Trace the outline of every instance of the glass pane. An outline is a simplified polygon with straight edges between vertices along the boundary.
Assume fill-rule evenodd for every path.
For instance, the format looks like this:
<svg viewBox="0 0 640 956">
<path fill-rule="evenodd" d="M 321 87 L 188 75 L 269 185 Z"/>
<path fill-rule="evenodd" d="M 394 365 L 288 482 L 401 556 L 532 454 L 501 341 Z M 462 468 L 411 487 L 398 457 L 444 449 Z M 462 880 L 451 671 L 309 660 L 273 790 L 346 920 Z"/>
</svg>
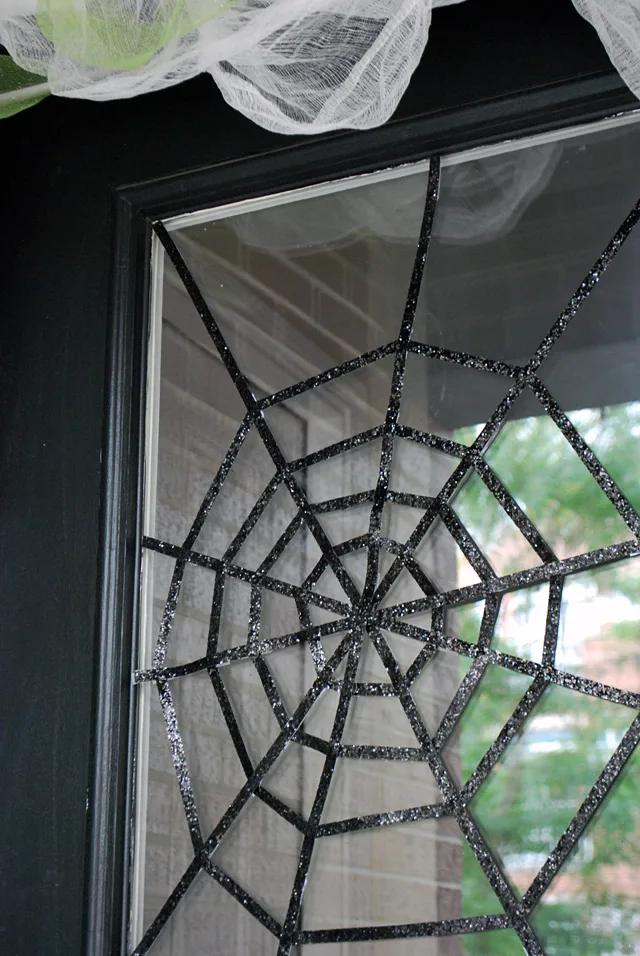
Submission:
<svg viewBox="0 0 640 956">
<path fill-rule="evenodd" d="M 327 534 L 332 544 L 339 545 L 368 533 L 371 514 L 371 504 L 362 504 L 326 513 L 320 513 L 319 520 L 321 525 Z"/>
<path fill-rule="evenodd" d="M 272 916 L 280 922 L 284 921 L 301 850 L 303 837 L 301 832 L 257 797 L 253 797 L 243 809 L 228 833 L 224 837 L 212 856 L 212 861 L 219 866 L 241 886 Z"/>
<path fill-rule="evenodd" d="M 513 592 L 503 595 L 492 641 L 492 648 L 497 651 L 538 662 L 542 662 L 549 601 L 549 586 L 546 584 L 520 591 Z"/>
<path fill-rule="evenodd" d="M 439 649 L 424 665 L 411 685 L 412 696 L 429 731 L 432 735 L 436 734 L 444 717 L 452 704 L 454 696 L 472 664 L 472 660 L 444 649 Z M 455 763 L 459 763 L 459 746 L 457 742 L 450 754 Z M 449 771 L 453 772 L 452 767 L 448 766 Z"/>
<path fill-rule="evenodd" d="M 484 602 L 448 608 L 445 613 L 445 620 L 447 633 L 468 643 L 473 644 L 477 643 L 480 637 L 482 623 L 485 610 Z"/>
<path fill-rule="evenodd" d="M 522 417 L 518 401 L 502 431 L 487 453 L 486 460 L 560 558 L 603 547 L 629 539 L 631 532 L 609 499 L 596 483 L 586 467 L 555 423 L 548 416 Z"/>
<path fill-rule="evenodd" d="M 455 512 L 498 574 L 504 575 L 523 570 L 527 570 L 541 563 L 541 560 L 527 539 L 492 492 L 477 474 L 472 474 L 456 497 L 453 507 Z M 513 459 L 509 456 L 509 462 L 513 464 Z"/>
<path fill-rule="evenodd" d="M 384 595 L 380 603 L 381 608 L 393 607 L 398 605 L 402 602 L 408 602 L 424 598 L 424 591 L 422 587 L 411 573 L 403 568 L 395 578 L 389 589 Z M 381 556 L 381 565 L 383 569 L 381 576 L 383 584 L 385 578 L 385 573 L 394 566 L 396 558 L 383 552 Z"/>
<path fill-rule="evenodd" d="M 367 569 L 367 565 L 368 553 L 363 549 L 360 549 L 341 555 L 340 563 L 346 570 L 355 584 L 360 593 L 364 587 Z"/>
<path fill-rule="evenodd" d="M 566 582 L 562 605 L 562 614 L 556 656 L 556 666 L 561 669 L 635 692 L 640 692 L 640 561 L 636 559 L 612 567 L 595 569 L 575 576 Z"/>
<path fill-rule="evenodd" d="M 200 873 L 189 888 L 172 916 L 161 932 L 151 951 L 154 956 L 182 956 L 189 953 L 211 954 L 213 939 L 220 954 L 250 953 L 259 956 L 276 956 L 278 944 L 277 939 L 214 880 L 204 873 Z"/>
<path fill-rule="evenodd" d="M 330 741 L 335 719 L 339 696 L 334 690 L 328 689 L 323 692 L 302 724 L 302 728 L 305 733 L 313 736 L 324 742 Z"/>
<path fill-rule="evenodd" d="M 304 644 L 300 643 L 266 655 L 265 660 L 274 679 L 276 689 L 284 706 L 289 714 L 293 714 L 310 688 L 316 677 L 313 660 L 309 647 Z"/>
<path fill-rule="evenodd" d="M 464 956 L 521 956 L 525 951 L 523 946 L 516 933 L 512 930 L 499 930 L 466 935 L 462 941 L 462 948 L 457 951 L 451 951 L 451 956 L 457 956 L 460 952 Z"/>
<path fill-rule="evenodd" d="M 309 454 L 381 425 L 384 420 L 390 391 L 393 366 L 393 356 L 387 356 L 353 371 L 349 374 L 308 390 L 265 411 L 265 418 L 286 458 L 293 461 L 300 456 L 299 445 L 290 427 L 290 415 L 297 417 L 305 429 L 306 445 L 305 452 Z"/>
<path fill-rule="evenodd" d="M 317 944 L 301 947 L 301 956 L 334 956 L 338 953 L 343 956 L 465 956 L 469 954 L 481 956 L 521 956 L 525 952 L 514 930 L 500 930 L 477 933 L 471 933 L 464 936 L 451 936 L 436 938 L 389 940 L 377 940 L 373 942 L 358 942 L 342 943 L 339 948 L 334 944 Z"/>
<path fill-rule="evenodd" d="M 635 124 L 552 143 L 537 145 L 446 167 L 443 171 L 442 189 L 415 333 L 417 338 L 442 347 L 511 362 L 523 362 L 535 349 L 638 198 L 637 163 L 640 152 L 640 132 Z"/>
<path fill-rule="evenodd" d="M 236 557 L 246 536 L 262 533 L 253 529 L 249 520 L 252 511 L 256 505 L 266 507 L 269 500 L 268 496 L 258 503 L 275 475 L 274 465 L 260 437 L 255 430 L 251 430 L 240 447 L 225 480 L 207 509 L 194 546 L 196 550 L 217 558 L 227 557 L 231 559 Z M 270 516 L 273 522 L 273 514 L 267 514 L 267 524 Z M 277 535 L 273 536 L 273 542 L 277 541 Z"/>
<path fill-rule="evenodd" d="M 140 746 L 140 757 L 146 765 L 147 802 L 138 818 L 141 838 L 138 845 L 139 858 L 137 862 L 142 872 L 143 896 L 138 902 L 140 913 L 137 930 L 140 936 L 154 921 L 193 857 L 193 848 L 177 781 L 161 708 L 155 687 L 147 685 L 141 694 L 140 707 L 145 709 L 148 716 L 144 747 Z"/>
<path fill-rule="evenodd" d="M 302 523 L 299 529 L 274 561 L 274 552 L 269 555 L 269 566 L 268 574 L 270 578 L 299 586 L 303 586 L 318 564 L 322 559 L 322 552 L 306 524 Z M 336 587 L 340 590 L 335 596 L 340 601 L 344 596 L 344 592 L 340 589 L 340 585 L 336 581 Z M 326 593 L 326 588 L 316 588 L 316 590 Z M 272 538 L 272 547 L 277 546 Z"/>
<path fill-rule="evenodd" d="M 141 612 L 132 946 L 136 946 L 195 859 L 207 866 L 188 889 L 152 948 L 171 956 L 322 953 L 454 956 L 523 953 L 528 927 L 513 929 L 505 915 L 522 899 L 546 955 L 618 956 L 640 930 L 635 906 L 637 813 L 631 809 L 630 769 L 530 914 L 530 888 L 590 790 L 600 801 L 612 776 L 600 776 L 640 708 L 638 543 L 640 491 L 635 450 L 640 430 L 638 383 L 637 236 L 611 238 L 636 198 L 640 126 L 610 124 L 603 129 L 443 161 L 433 232 L 413 326 L 402 325 L 427 192 L 428 164 L 222 208 L 161 235 L 166 251 L 163 308 L 155 320 L 149 391 L 147 483 Z M 186 265 L 212 311 L 201 320 L 177 274 Z M 591 268 L 607 244 L 610 258 Z"/>
<path fill-rule="evenodd" d="M 467 899 L 462 897 L 462 847 L 459 830 L 449 821 L 423 820 L 359 832 L 320 838 L 314 848 L 305 899 L 303 926 L 309 930 L 355 925 L 372 926 L 400 924 L 503 912 L 500 904 L 487 884 L 487 894 Z M 487 881 L 478 863 L 474 860 L 478 882 Z"/>
<path fill-rule="evenodd" d="M 417 743 L 408 719 L 399 700 L 394 697 L 353 697 L 350 703 L 349 714 L 343 738 L 345 744 L 377 746 L 404 747 L 416 747 Z"/>
<path fill-rule="evenodd" d="M 264 778 L 264 787 L 307 820 L 312 809 L 326 757 L 314 749 L 292 742 L 286 748 L 284 752 Z"/>
<path fill-rule="evenodd" d="M 553 880 L 533 914 L 533 925 L 540 939 L 550 952 L 566 955 L 576 952 L 635 954 L 640 936 L 640 900 L 637 890 L 637 874 L 640 867 L 640 841 L 628 835 L 637 833 L 640 792 L 640 750 L 636 749 L 624 769 L 611 794 L 595 816 L 575 851 Z"/>
<path fill-rule="evenodd" d="M 259 762 L 278 735 L 279 726 L 255 665 L 251 660 L 235 661 L 229 666 L 219 668 L 218 674 L 234 715 L 239 732 L 254 764 Z"/>
<path fill-rule="evenodd" d="M 159 419 L 161 423 L 158 434 L 156 503 L 153 534 L 167 541 L 182 541 L 186 536 L 216 473 L 247 411 L 229 377 L 198 314 L 170 263 L 165 256 L 160 369 Z"/>
<path fill-rule="evenodd" d="M 169 665 L 185 663 L 206 656 L 216 575 L 211 570 L 193 565 L 185 565 L 179 595 L 167 640 L 165 663 Z M 175 561 L 158 554 L 153 556 L 154 566 L 154 574 L 153 578 L 154 590 L 153 600 L 154 638 L 159 635 L 165 612 Z"/>
<path fill-rule="evenodd" d="M 232 647 L 246 645 L 249 638 L 252 588 L 248 583 L 232 576 L 220 574 L 220 579 L 224 581 L 224 586 L 217 645 L 218 650 L 222 651 Z"/>
<path fill-rule="evenodd" d="M 454 777 L 461 784 L 467 781 L 493 743 L 531 684 L 531 678 L 489 665 L 464 711 L 455 731 L 444 746 L 443 753 L 447 766 Z"/>
<path fill-rule="evenodd" d="M 472 802 L 471 808 L 489 843 L 500 858 L 509 877 L 520 893 L 524 893 L 567 827 L 631 722 L 627 708 L 552 685 L 525 724 L 522 734 L 510 744 L 504 756 L 494 768 Z"/>
<path fill-rule="evenodd" d="M 427 188 L 427 174 L 423 171 L 398 180 L 374 182 L 315 198 L 284 203 L 181 230 L 175 238 L 243 369 L 266 394 L 276 391 L 393 340 L 397 335 L 411 274 Z"/>
<path fill-rule="evenodd" d="M 378 478 L 381 449 L 381 441 L 374 439 L 360 445 L 348 449 L 333 457 L 318 461 L 314 459 L 300 474 L 310 501 L 316 503 L 369 491 L 375 488 Z"/>
<path fill-rule="evenodd" d="M 418 443 L 401 438 L 396 438 L 394 444 L 393 467 L 390 486 L 395 491 L 431 497 L 436 497 L 458 464 L 458 459 Z"/>
<path fill-rule="evenodd" d="M 204 837 L 208 836 L 246 780 L 246 775 L 236 748 L 226 727 L 218 698 L 214 692 L 209 676 L 205 671 L 172 683 L 171 688 L 177 723 L 187 756 L 190 780 L 197 808 L 201 831 Z"/>
<path fill-rule="evenodd" d="M 300 949 L 301 956 L 336 956 L 336 953 L 346 956 L 399 956 L 440 956 L 445 951 L 440 948 L 442 941 L 434 939 L 412 939 L 398 940 L 392 940 L 357 942 L 344 942 L 337 945 L 333 943 L 303 945 Z M 450 950 L 452 956 L 458 956 L 458 951 Z"/>
<path fill-rule="evenodd" d="M 418 666 L 416 663 L 423 653 L 425 649 L 421 642 L 411 638 L 384 630 L 383 634 L 386 642 L 389 646 L 398 665 L 402 673 L 406 675 L 412 665 Z M 416 675 L 412 672 L 410 680 L 415 681 Z M 415 684 L 412 685 L 415 692 Z"/>
<path fill-rule="evenodd" d="M 640 435 L 640 387 L 637 374 L 640 345 L 640 321 L 638 307 L 640 237 L 633 231 L 608 269 L 607 286 L 595 289 L 580 311 L 579 321 L 571 324 L 541 370 L 541 377 L 554 398 L 635 508 L 640 508 L 640 481 L 635 463 L 639 456 L 638 442 Z"/>
<path fill-rule="evenodd" d="M 455 591 L 458 586 L 478 583 L 479 578 L 460 547 L 456 544 L 451 533 L 442 520 L 437 519 L 432 525 L 415 551 L 416 560 L 432 584 L 441 592 Z"/>
<path fill-rule="evenodd" d="M 407 360 L 402 408 L 400 419 L 403 424 L 430 433 L 435 433 L 444 437 L 452 437 L 455 429 L 487 421 L 506 394 L 511 383 L 509 379 L 452 362 L 440 361 L 420 355 L 409 353 Z"/>
<path fill-rule="evenodd" d="M 384 684 L 389 684 L 390 680 L 388 672 L 377 650 L 372 641 L 367 640 L 361 650 L 356 671 L 356 681 L 361 682 L 376 682 Z"/>
<path fill-rule="evenodd" d="M 388 538 L 399 543 L 404 543 L 410 536 L 424 514 L 424 510 L 393 502 L 385 502 L 382 529 Z"/>
<path fill-rule="evenodd" d="M 351 818 L 436 804 L 443 801 L 434 777 L 425 761 L 364 760 L 340 758 L 335 769 L 323 815 L 322 822 L 332 822 Z"/>
<path fill-rule="evenodd" d="M 281 482 L 269 497 L 260 518 L 237 552 L 236 562 L 255 571 L 265 562 L 267 567 L 271 567 L 275 559 L 272 555 L 273 548 L 277 546 L 283 536 L 287 536 L 287 531 L 298 514 L 298 509 L 287 487 Z"/>
</svg>

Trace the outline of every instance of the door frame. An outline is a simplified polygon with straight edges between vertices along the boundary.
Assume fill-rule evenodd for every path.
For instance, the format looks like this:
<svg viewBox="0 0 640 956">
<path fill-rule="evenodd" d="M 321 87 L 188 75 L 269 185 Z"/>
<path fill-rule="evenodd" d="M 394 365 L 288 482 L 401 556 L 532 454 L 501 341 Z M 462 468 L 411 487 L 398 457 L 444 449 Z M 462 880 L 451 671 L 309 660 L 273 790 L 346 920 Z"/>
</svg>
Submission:
<svg viewBox="0 0 640 956">
<path fill-rule="evenodd" d="M 163 178 L 116 187 L 113 192 L 114 228 L 105 411 L 99 581 L 92 756 L 92 783 L 85 906 L 85 944 L 87 956 L 112 956 L 123 951 L 129 907 L 129 877 L 133 840 L 132 828 L 133 746 L 136 717 L 130 688 L 139 612 L 138 583 L 141 560 L 142 497 L 144 477 L 144 429 L 153 223 L 200 209 L 374 171 L 445 154 L 617 116 L 638 107 L 614 74 L 607 74 L 526 91 L 471 106 L 393 122 L 373 131 L 335 134 L 237 161 L 214 164 Z"/>
</svg>

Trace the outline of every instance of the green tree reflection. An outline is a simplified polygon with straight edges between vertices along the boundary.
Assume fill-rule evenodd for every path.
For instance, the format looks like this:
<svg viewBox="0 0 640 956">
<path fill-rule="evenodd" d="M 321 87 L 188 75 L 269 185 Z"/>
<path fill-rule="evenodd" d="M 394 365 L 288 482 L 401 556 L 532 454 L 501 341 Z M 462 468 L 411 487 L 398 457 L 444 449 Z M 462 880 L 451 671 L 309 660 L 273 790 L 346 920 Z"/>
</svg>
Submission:
<svg viewBox="0 0 640 956">
<path fill-rule="evenodd" d="M 627 708 L 554 687 L 546 691 L 531 717 L 472 801 L 471 808 L 517 894 L 522 895 L 583 800 L 636 714 Z M 637 749 L 614 789 L 532 916 L 533 925 L 549 956 L 614 956 L 640 953 L 640 754 Z M 629 531 L 556 426 L 545 416 L 508 421 L 486 456 L 489 463 L 559 556 L 577 554 L 632 537 Z M 597 636 L 588 643 L 575 636 L 569 670 L 630 689 L 640 689 L 640 575 L 637 561 L 627 561 L 576 580 L 571 598 L 580 601 L 582 589 L 589 608 L 604 609 Z M 640 475 L 638 447 L 640 436 L 640 402 L 607 408 L 578 411 L 569 416 L 635 507 L 640 507 Z M 505 514 L 496 525 L 495 510 L 486 508 L 484 488 L 476 484 L 465 498 L 465 521 L 488 557 L 514 532 Z M 514 594 L 510 628 L 500 638 L 500 649 L 527 657 L 523 636 L 531 628 L 536 605 L 532 594 Z M 464 774 L 468 776 L 493 740 L 495 728 L 471 719 L 461 724 L 459 745 Z M 464 936 L 465 955 L 506 956 L 518 951 L 510 934 L 491 933 Z M 485 886 L 478 883 L 470 849 L 465 847 L 463 894 L 465 911 L 471 912 L 485 896 Z M 492 687 L 498 714 L 502 699 L 512 699 L 515 675 L 503 670 L 503 678 Z M 472 642 L 477 638 L 477 621 L 461 615 L 461 637 Z M 507 545 L 507 557 L 516 571 L 522 554 Z M 470 443 L 476 430 L 460 429 L 455 438 Z"/>
</svg>

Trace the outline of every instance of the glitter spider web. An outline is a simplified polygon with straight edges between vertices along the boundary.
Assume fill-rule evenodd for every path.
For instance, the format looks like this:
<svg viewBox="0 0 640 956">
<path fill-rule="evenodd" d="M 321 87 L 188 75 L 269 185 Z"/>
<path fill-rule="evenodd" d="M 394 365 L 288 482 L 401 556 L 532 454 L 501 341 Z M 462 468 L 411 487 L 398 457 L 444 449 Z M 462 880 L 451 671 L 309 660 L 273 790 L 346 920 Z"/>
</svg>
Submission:
<svg viewBox="0 0 640 956">
<path fill-rule="evenodd" d="M 414 342 L 413 323 L 438 198 L 440 162 L 434 158 L 430 167 L 425 210 L 407 299 L 397 340 L 259 401 L 254 397 L 195 281 L 165 228 L 159 223 L 155 230 L 192 300 L 245 405 L 247 413 L 182 545 L 145 537 L 143 546 L 176 560 L 151 668 L 135 673 L 136 681 L 156 683 L 193 849 L 193 859 L 133 954 L 146 954 L 198 874 L 207 873 L 278 939 L 278 956 L 286 956 L 302 944 L 457 935 L 495 929 L 514 929 L 528 955 L 545 954 L 529 920 L 532 912 L 610 790 L 640 739 L 640 715 L 633 721 L 555 847 L 522 898 L 514 891 L 468 809 L 470 802 L 551 684 L 639 710 L 640 695 L 559 670 L 554 664 L 564 580 L 572 574 L 640 555 L 640 518 L 539 379 L 538 370 L 640 218 L 640 201 L 632 210 L 527 364 L 520 367 Z M 303 930 L 300 918 L 311 858 L 318 840 L 344 833 L 443 817 L 453 818 L 495 894 L 497 914 L 396 925 Z M 533 393 L 628 527 L 631 539 L 560 561 L 483 456 L 520 394 Z M 263 413 L 270 407 L 385 358 L 394 357 L 391 387 L 385 420 L 376 427 L 295 461 L 287 461 Z M 412 354 L 483 371 L 505 381 L 504 397 L 470 447 L 399 423 L 407 357 Z M 203 834 L 173 700 L 171 682 L 207 671 L 247 780 L 210 834 Z M 278 922 L 216 862 L 215 850 L 254 795 L 302 833 L 302 847 L 285 919 Z M 321 821 L 338 758 L 422 761 L 428 766 L 440 792 L 439 802 L 329 822 Z M 461 788 L 456 785 L 442 753 L 490 663 L 533 679 L 494 742 Z M 218 494 L 249 433 L 258 434 L 277 470 L 221 559 L 197 550 L 198 537 Z M 477 475 L 541 561 L 534 567 L 499 577 L 450 504 L 470 475 Z M 491 648 L 502 594 L 548 581 L 549 591 L 543 653 L 540 664 Z M 191 662 L 168 667 L 166 657 L 186 564 L 208 569 L 216 575 L 206 656 Z M 253 662 L 280 732 L 258 761 L 252 761 L 220 671 L 241 661 Z M 309 501 L 301 477 L 307 468 L 377 442 L 381 445 L 377 483 L 369 490 L 315 503 Z M 391 697 L 399 703 L 416 743 L 411 748 L 346 743 L 343 738 L 350 704 L 359 698 Z M 324 763 L 310 813 L 304 816 L 270 791 L 265 780 L 291 741 L 319 752 Z M 445 648 L 473 661 L 433 734 L 428 731 L 411 688 L 439 649 Z M 391 489 L 394 442 L 399 438 L 445 454 L 456 466 L 434 498 Z M 443 591 L 434 584 L 415 556 L 421 544 L 438 521 L 474 571 L 479 583 Z M 238 555 L 278 491 L 286 488 L 296 513 L 256 570 L 245 568 Z M 296 646 L 308 649 L 315 671 L 312 685 L 293 707 L 286 707 L 270 664 L 281 650 Z M 245 582 L 251 593 L 247 642 L 221 650 L 218 645 L 224 591 L 230 580 Z M 276 565 L 303 531 L 315 541 L 321 556 L 305 579 L 297 585 L 278 576 Z M 269 593 L 294 602 L 300 623 L 296 631 L 267 638 L 261 635 L 262 607 Z M 367 532 L 334 546 L 322 523 L 322 516 L 363 506 L 370 508 Z M 471 644 L 446 634 L 445 610 L 483 600 L 484 610 L 477 641 Z M 405 542 L 384 535 L 383 512 L 390 503 L 421 510 L 421 517 Z M 329 739 L 307 732 L 305 722 L 318 702 L 332 694 L 338 699 Z M 358 679 L 359 659 L 373 647 L 385 679 L 366 682 Z M 394 634 L 415 642 L 416 657 L 407 669 L 400 666 L 389 640 Z M 409 576 L 421 595 L 410 601 L 390 604 L 389 596 L 400 575 Z M 357 584 L 343 559 L 358 552 L 367 558 L 363 581 Z M 341 597 L 324 593 L 324 575 L 334 575 Z M 411 622 L 424 610 L 432 613 L 428 629 Z M 329 612 L 331 621 L 313 623 L 313 609 Z"/>
</svg>

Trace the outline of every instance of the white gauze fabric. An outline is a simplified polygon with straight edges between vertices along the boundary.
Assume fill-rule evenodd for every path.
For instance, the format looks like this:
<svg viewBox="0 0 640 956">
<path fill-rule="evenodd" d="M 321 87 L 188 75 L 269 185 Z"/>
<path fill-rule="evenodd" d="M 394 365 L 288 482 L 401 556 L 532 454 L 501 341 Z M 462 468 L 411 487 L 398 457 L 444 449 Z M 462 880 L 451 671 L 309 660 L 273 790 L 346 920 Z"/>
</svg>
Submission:
<svg viewBox="0 0 640 956">
<path fill-rule="evenodd" d="M 427 173 L 421 172 L 388 181 L 380 181 L 340 191 L 333 191 L 310 200 L 294 201 L 229 218 L 224 222 L 233 229 L 244 244 L 264 250 L 307 254 L 310 248 L 337 248 L 370 233 L 390 241 L 408 242 L 414 246 L 419 232 L 424 209 Z M 468 245 L 491 241 L 510 232 L 515 227 L 531 204 L 548 184 L 563 153 L 560 143 L 549 143 L 465 162 L 443 169 L 438 210 L 432 233 L 443 243 Z"/>
<path fill-rule="evenodd" d="M 612 62 L 625 82 L 636 96 L 640 97 L 640 0 L 573 0 L 574 5 L 578 11 L 596 30 Z"/>
<path fill-rule="evenodd" d="M 0 40 L 20 67 L 46 77 L 53 94 L 101 100 L 131 96 L 165 87 L 207 71 L 213 76 L 227 102 L 261 125 L 281 133 L 317 133 L 339 128 L 371 128 L 385 122 L 394 111 L 425 48 L 433 8 L 462 0 L 0 0 Z"/>
<path fill-rule="evenodd" d="M 370 128 L 384 123 L 394 111 L 425 49 L 433 8 L 464 0 L 0 0 L 0 40 L 20 67 L 45 77 L 53 94 L 99 100 L 132 96 L 181 82 L 203 72 L 211 73 L 227 102 L 262 126 L 280 133 L 317 133 L 342 128 Z M 640 0 L 573 0 L 575 7 L 596 28 L 616 68 L 633 91 L 640 96 Z"/>
</svg>

